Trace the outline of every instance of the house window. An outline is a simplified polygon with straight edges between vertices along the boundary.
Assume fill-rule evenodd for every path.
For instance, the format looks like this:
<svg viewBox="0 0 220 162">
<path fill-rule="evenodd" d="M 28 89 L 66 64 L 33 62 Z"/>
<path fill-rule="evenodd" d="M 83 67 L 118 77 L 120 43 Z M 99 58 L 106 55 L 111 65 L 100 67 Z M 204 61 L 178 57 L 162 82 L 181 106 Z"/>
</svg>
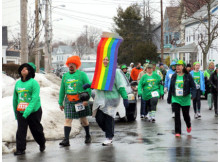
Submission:
<svg viewBox="0 0 220 162">
<path fill-rule="evenodd" d="M 168 36 L 166 36 L 166 44 L 168 44 Z"/>
<path fill-rule="evenodd" d="M 192 36 L 189 36 L 189 43 L 190 41 L 190 37 Z"/>
<path fill-rule="evenodd" d="M 57 61 L 59 61 L 58 55 L 57 57 Z"/>
</svg>

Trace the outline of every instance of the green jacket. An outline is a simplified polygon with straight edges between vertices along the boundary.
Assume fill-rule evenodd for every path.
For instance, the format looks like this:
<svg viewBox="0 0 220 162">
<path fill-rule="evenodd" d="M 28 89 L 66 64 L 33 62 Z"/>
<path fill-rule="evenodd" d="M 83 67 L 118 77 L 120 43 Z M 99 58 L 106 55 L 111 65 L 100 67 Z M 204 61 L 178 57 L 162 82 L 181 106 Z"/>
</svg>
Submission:
<svg viewBox="0 0 220 162">
<path fill-rule="evenodd" d="M 154 73 L 150 76 L 147 74 L 143 75 L 143 76 L 140 81 L 138 85 L 138 94 L 143 97 L 144 100 L 148 100 L 152 98 L 152 97 L 156 97 L 160 98 L 161 97 L 159 96 L 164 94 L 163 87 L 161 83 L 161 76 L 155 73 Z M 159 95 L 153 96 L 153 92 L 154 92 L 157 91 Z"/>
<path fill-rule="evenodd" d="M 16 116 L 17 108 L 18 104 L 23 102 L 28 103 L 29 103 L 28 107 L 23 111 L 21 111 L 19 112 L 23 113 L 23 117 L 26 118 L 32 113 L 38 111 L 41 106 L 40 98 L 39 93 L 40 95 L 40 87 L 38 83 L 35 79 L 32 78 L 27 81 L 23 82 L 20 80 L 17 81 L 15 85 L 13 97 L 13 107 L 15 115 L 16 120 L 17 118 L 17 114 Z"/>
<path fill-rule="evenodd" d="M 88 77 L 85 72 L 77 70 L 76 72 L 72 74 L 68 72 L 64 74 L 62 78 L 60 90 L 59 97 L 59 101 L 58 101 L 60 106 L 64 106 L 63 105 L 64 98 L 66 94 L 78 94 L 82 92 L 88 92 L 91 97 L 91 90 L 92 89 L 88 88 L 85 90 L 83 89 L 83 85 L 89 83 L 87 84 L 91 84 Z"/>
</svg>

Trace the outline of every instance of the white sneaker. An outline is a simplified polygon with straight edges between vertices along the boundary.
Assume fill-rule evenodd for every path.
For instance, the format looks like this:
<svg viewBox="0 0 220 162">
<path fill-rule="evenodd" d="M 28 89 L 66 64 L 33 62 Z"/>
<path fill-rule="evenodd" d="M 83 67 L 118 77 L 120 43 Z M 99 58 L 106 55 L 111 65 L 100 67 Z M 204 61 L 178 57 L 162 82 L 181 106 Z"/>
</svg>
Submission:
<svg viewBox="0 0 220 162">
<path fill-rule="evenodd" d="M 149 116 L 148 119 L 149 123 L 150 122 L 152 121 L 152 117 Z"/>
<path fill-rule="evenodd" d="M 198 114 L 196 112 L 194 115 L 195 120 L 196 119 L 198 118 Z"/>
<path fill-rule="evenodd" d="M 175 118 L 175 113 L 173 111 L 172 116 L 172 118 Z"/>
<path fill-rule="evenodd" d="M 200 111 L 197 115 L 198 115 L 198 118 L 202 118 L 201 117 Z"/>
<path fill-rule="evenodd" d="M 107 138 L 102 144 L 104 146 L 108 146 L 112 145 L 112 140 Z"/>
</svg>

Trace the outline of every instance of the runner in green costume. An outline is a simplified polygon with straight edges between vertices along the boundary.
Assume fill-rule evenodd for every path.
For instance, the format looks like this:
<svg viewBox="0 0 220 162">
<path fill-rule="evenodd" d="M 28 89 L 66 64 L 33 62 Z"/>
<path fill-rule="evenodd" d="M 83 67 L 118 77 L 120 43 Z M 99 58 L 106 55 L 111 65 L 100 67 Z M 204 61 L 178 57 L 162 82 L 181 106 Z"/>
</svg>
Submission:
<svg viewBox="0 0 220 162">
<path fill-rule="evenodd" d="M 45 139 L 43 131 L 43 127 L 40 122 L 41 121 L 42 113 L 40 98 L 40 87 L 38 83 L 34 78 L 35 76 L 36 66 L 32 63 L 24 63 L 19 67 L 18 72 L 21 78 L 21 79 L 16 82 L 14 90 L 13 99 L 13 107 L 15 115 L 15 119 L 17 119 L 18 125 L 18 127 L 16 135 L 16 150 L 13 155 L 20 155 L 25 154 L 26 146 L 26 141 L 27 131 L 28 127 L 29 127 L 33 136 L 35 140 L 39 145 L 40 146 L 40 150 L 42 153 L 45 149 Z"/>
<path fill-rule="evenodd" d="M 91 89 L 84 90 L 83 87 L 84 84 L 89 84 L 90 82 L 87 75 L 84 72 L 77 70 L 80 67 L 81 63 L 79 56 L 73 56 L 68 58 L 66 64 L 69 68 L 69 72 L 68 72 L 63 75 L 60 90 L 59 97 L 59 101 L 60 109 L 65 112 L 65 116 L 64 133 L 65 137 L 63 141 L 59 143 L 61 144 L 59 145 L 65 146 L 69 146 L 69 137 L 71 130 L 71 124 L 73 119 L 80 119 L 80 121 L 85 130 L 86 135 L 85 138 L 85 143 L 91 143 L 91 137 L 89 131 L 89 123 L 86 117 L 86 116 L 90 116 L 92 113 L 87 101 L 90 97 L 91 93 Z M 83 92 L 87 92 L 88 93 L 83 93 L 87 96 L 85 100 L 81 97 Z"/>
<path fill-rule="evenodd" d="M 159 99 L 161 94 L 162 95 L 164 94 L 163 87 L 161 83 L 161 78 L 158 74 L 154 73 L 153 72 L 153 68 L 152 64 L 148 64 L 147 67 L 147 72 L 141 79 L 138 85 L 138 93 L 146 102 L 146 106 L 148 107 L 149 117 L 149 121 L 155 122 L 155 120 L 156 106 L 158 102 L 158 97 Z"/>
</svg>

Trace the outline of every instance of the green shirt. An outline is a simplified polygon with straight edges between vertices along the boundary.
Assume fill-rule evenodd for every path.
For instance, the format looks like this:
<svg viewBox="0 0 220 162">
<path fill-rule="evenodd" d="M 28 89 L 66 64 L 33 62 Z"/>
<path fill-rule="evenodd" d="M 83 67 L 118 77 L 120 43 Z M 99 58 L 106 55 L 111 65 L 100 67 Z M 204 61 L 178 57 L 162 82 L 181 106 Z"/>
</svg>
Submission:
<svg viewBox="0 0 220 162">
<path fill-rule="evenodd" d="M 201 85 L 200 84 L 200 72 L 195 72 L 194 70 L 194 76 L 193 77 L 195 84 Z"/>
<path fill-rule="evenodd" d="M 143 76 L 140 81 L 138 85 L 138 94 L 142 96 L 144 100 L 148 100 L 152 98 L 153 97 L 158 97 L 159 99 L 160 95 L 164 95 L 163 88 L 160 82 L 161 82 L 161 78 L 158 74 L 154 73 L 150 76 L 147 74 L 143 75 Z"/>
<path fill-rule="evenodd" d="M 20 80 L 17 81 L 15 85 L 13 97 L 13 107 L 15 115 L 16 120 L 17 118 L 16 114 L 17 108 L 19 103 L 29 103 L 25 110 L 19 112 L 23 113 L 23 117 L 26 118 L 32 113 L 37 111 L 41 107 L 40 96 L 39 97 L 40 91 L 40 87 L 37 81 L 32 78 L 27 81 L 24 82 Z"/>
<path fill-rule="evenodd" d="M 184 87 L 183 76 L 185 75 L 181 76 L 177 75 L 175 86 L 175 96 L 172 96 L 172 103 L 177 103 L 181 105 L 182 106 L 190 106 L 191 104 L 191 94 L 187 95 L 188 96 L 183 96 L 183 85 Z"/>
<path fill-rule="evenodd" d="M 85 90 L 83 89 L 83 85 L 88 83 L 89 85 L 90 83 L 89 79 L 88 77 L 85 72 L 84 72 L 77 70 L 76 71 L 76 72 L 71 74 L 71 73 L 68 72 L 64 74 L 62 78 L 60 90 L 59 97 L 59 105 L 62 106 L 63 106 L 63 104 L 64 98 L 66 94 L 71 94 L 73 95 L 78 94 L 82 92 L 88 92 L 90 96 L 91 94 L 91 89 L 89 88 Z"/>
</svg>

